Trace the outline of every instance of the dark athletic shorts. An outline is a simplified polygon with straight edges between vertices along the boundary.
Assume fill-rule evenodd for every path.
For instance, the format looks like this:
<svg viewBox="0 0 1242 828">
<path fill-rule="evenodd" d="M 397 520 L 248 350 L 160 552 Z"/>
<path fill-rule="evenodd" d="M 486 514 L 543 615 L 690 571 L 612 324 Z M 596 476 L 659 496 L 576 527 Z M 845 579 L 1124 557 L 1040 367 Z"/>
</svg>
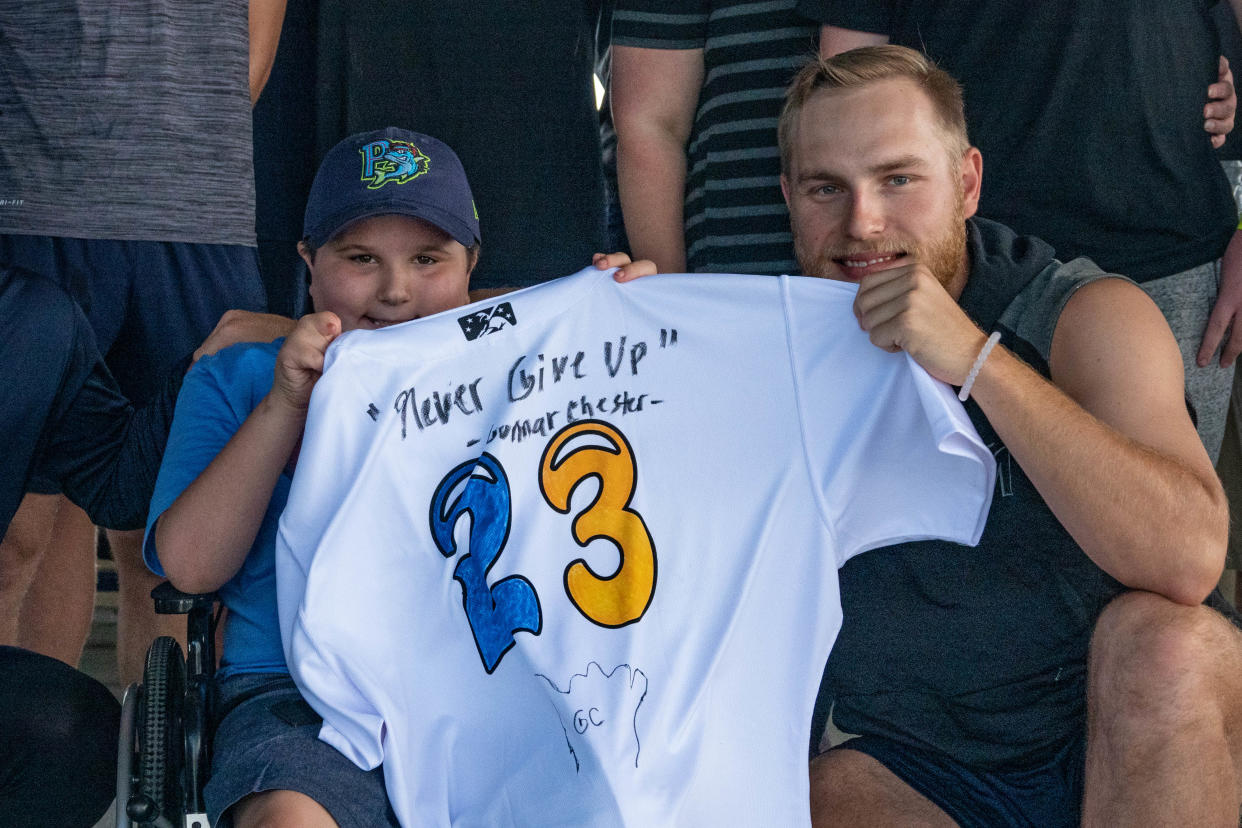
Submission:
<svg viewBox="0 0 1242 828">
<path fill-rule="evenodd" d="M 218 684 L 220 710 L 227 711 L 215 732 L 211 775 L 203 792 L 210 823 L 214 826 L 232 826 L 232 819 L 221 814 L 250 793 L 274 790 L 293 790 L 309 796 L 325 808 L 341 828 L 380 828 L 399 825 L 387 796 L 381 767 L 365 772 L 331 746 L 317 738 L 322 722 L 305 701 L 288 675 L 244 674 L 227 678 Z"/>
<path fill-rule="evenodd" d="M 103 240 L 0 234 L 0 261 L 44 274 L 62 286 L 76 299 L 93 327 L 98 345 L 126 397 L 138 405 L 155 395 L 163 384 L 167 369 L 198 347 L 227 309 L 263 311 L 266 303 L 255 247 L 167 242 Z"/>
<path fill-rule="evenodd" d="M 977 770 L 956 762 L 939 753 L 911 748 L 881 737 L 863 736 L 852 739 L 835 749 L 859 751 L 873 757 L 901 779 L 944 811 L 963 828 L 1002 828 L 1022 826 L 1033 828 L 1075 828 L 1080 825 L 1085 763 L 1085 734 L 1060 750 L 1050 761 L 1026 768 L 998 771 Z"/>
<path fill-rule="evenodd" d="M 40 273 L 63 287 L 81 305 L 95 334 L 97 344 L 124 395 L 138 406 L 158 394 L 171 368 L 197 348 L 228 309 L 265 310 L 266 301 L 255 248 L 245 246 L 142 241 L 99 240 L 0 233 L 0 263 L 19 266 Z M 58 483 L 35 477 L 27 483 L 28 492 L 58 493 Z"/>
</svg>

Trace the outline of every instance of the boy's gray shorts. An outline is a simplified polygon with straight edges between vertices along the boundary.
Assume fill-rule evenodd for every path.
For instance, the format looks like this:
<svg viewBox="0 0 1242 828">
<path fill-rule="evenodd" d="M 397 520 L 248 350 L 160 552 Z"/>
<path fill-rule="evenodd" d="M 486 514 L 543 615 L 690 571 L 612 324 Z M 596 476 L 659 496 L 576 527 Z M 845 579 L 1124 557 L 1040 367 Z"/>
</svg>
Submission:
<svg viewBox="0 0 1242 828">
<path fill-rule="evenodd" d="M 221 815 L 248 794 L 273 790 L 293 790 L 307 795 L 322 805 L 342 828 L 370 828 L 399 825 L 387 797 L 381 767 L 364 772 L 333 747 L 317 739 L 322 721 L 302 698 L 289 675 L 278 674 L 241 674 L 218 682 L 217 709 L 227 711 L 215 731 L 211 775 L 203 793 L 212 826 L 232 826 L 231 817 Z"/>
</svg>

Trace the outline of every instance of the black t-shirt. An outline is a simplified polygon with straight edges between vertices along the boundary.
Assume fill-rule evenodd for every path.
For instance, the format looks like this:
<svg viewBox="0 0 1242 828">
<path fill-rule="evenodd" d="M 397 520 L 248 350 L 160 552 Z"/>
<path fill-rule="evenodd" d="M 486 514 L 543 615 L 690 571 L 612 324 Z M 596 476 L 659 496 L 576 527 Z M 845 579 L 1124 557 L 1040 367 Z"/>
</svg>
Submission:
<svg viewBox="0 0 1242 828">
<path fill-rule="evenodd" d="M 1108 270 L 1142 281 L 1176 273 L 1220 256 L 1238 220 L 1227 182 L 1202 126 L 1207 87 L 1216 77 L 1218 44 L 1209 10 L 1210 0 L 809 0 L 800 0 L 798 10 L 819 22 L 889 35 L 891 42 L 923 50 L 964 85 L 969 136 L 984 154 L 984 181 L 979 214 L 1050 241 L 1062 261 L 1084 254 Z"/>
<path fill-rule="evenodd" d="M 483 253 L 470 285 L 475 288 L 532 284 L 580 270 L 604 244 L 603 193 L 598 121 L 592 77 L 598 0 L 528 0 L 521 2 L 414 4 L 384 0 L 323 0 L 319 7 L 317 120 L 319 157 L 346 135 L 392 125 L 432 135 L 451 146 L 463 162 L 479 214 Z"/>
<path fill-rule="evenodd" d="M 1235 76 L 1235 85 L 1242 79 L 1242 35 L 1239 31 L 1237 19 L 1230 3 L 1219 1 L 1213 9 L 1213 16 L 1219 39 L 1221 52 L 1229 61 Z M 1217 153 L 1221 159 L 1236 160 L 1242 159 L 1242 130 L 1236 127 L 1228 136 L 1225 143 Z"/>
</svg>

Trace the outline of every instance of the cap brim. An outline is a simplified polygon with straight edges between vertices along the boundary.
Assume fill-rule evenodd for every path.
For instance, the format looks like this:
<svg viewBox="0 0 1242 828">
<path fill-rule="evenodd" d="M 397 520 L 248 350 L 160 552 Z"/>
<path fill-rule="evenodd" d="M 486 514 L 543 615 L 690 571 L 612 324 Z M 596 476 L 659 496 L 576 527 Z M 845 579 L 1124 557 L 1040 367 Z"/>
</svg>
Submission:
<svg viewBox="0 0 1242 828">
<path fill-rule="evenodd" d="M 349 226 L 361 220 L 382 215 L 401 215 L 422 220 L 441 230 L 464 246 L 469 247 L 479 241 L 475 230 L 466 223 L 443 210 L 427 205 L 416 205 L 400 202 L 386 203 L 371 203 L 364 205 L 356 205 L 352 208 L 333 215 L 306 237 L 313 248 L 321 247 Z"/>
</svg>

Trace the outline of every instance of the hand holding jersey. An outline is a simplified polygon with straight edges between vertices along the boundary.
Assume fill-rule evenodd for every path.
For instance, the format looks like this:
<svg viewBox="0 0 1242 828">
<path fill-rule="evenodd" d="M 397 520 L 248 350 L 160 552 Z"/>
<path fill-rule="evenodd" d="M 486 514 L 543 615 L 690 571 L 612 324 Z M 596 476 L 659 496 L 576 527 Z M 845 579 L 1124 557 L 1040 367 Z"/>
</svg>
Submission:
<svg viewBox="0 0 1242 828">
<path fill-rule="evenodd" d="M 306 315 L 298 321 L 293 331 L 286 339 L 277 356 L 273 387 L 268 396 L 296 411 L 305 412 L 314 384 L 322 374 L 324 358 L 327 348 L 341 332 L 341 321 L 331 310 Z"/>
<path fill-rule="evenodd" d="M 854 312 L 862 329 L 868 332 L 872 343 L 890 352 L 905 351 L 922 367 L 939 380 L 959 387 L 963 384 L 987 337 L 967 315 L 925 264 L 916 261 L 872 273 L 862 279 L 854 305 Z"/>
</svg>

